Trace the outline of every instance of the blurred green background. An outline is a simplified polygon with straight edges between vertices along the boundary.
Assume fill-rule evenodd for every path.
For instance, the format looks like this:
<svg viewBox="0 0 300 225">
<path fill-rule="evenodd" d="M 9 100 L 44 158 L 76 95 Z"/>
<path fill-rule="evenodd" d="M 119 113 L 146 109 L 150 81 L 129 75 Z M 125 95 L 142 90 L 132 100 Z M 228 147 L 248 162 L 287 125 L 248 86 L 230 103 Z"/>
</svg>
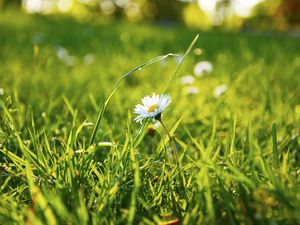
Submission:
<svg viewBox="0 0 300 225">
<path fill-rule="evenodd" d="M 196 0 L 103 0 L 0 0 L 0 9 L 4 10 L 8 8 L 22 8 L 25 12 L 32 13 L 69 15 L 81 20 L 94 20 L 92 21 L 106 20 L 125 19 L 131 21 L 152 21 L 169 24 L 176 22 L 185 24 L 191 27 L 206 29 L 217 27 L 228 29 L 245 29 L 249 28 L 254 29 L 282 30 L 298 29 L 300 21 L 300 0 Z"/>
</svg>

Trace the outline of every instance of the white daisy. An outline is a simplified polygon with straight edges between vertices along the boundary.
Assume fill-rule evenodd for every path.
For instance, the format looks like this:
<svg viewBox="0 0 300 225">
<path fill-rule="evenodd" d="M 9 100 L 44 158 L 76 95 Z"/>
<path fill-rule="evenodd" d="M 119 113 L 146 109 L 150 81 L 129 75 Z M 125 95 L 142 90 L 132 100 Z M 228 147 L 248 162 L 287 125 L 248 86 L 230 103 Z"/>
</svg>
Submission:
<svg viewBox="0 0 300 225">
<path fill-rule="evenodd" d="M 142 122 L 143 120 L 148 118 L 155 119 L 159 119 L 159 118 L 161 114 L 171 102 L 171 99 L 169 95 L 165 94 L 160 95 L 153 93 L 151 97 L 149 96 L 142 98 L 142 103 L 144 104 L 137 104 L 134 110 L 134 113 L 138 115 L 134 120 L 134 121 L 138 122 Z"/>
<path fill-rule="evenodd" d="M 210 62 L 206 61 L 202 61 L 198 63 L 194 66 L 194 74 L 199 77 L 203 76 L 203 75 L 211 73 L 213 69 L 213 65 Z"/>
</svg>

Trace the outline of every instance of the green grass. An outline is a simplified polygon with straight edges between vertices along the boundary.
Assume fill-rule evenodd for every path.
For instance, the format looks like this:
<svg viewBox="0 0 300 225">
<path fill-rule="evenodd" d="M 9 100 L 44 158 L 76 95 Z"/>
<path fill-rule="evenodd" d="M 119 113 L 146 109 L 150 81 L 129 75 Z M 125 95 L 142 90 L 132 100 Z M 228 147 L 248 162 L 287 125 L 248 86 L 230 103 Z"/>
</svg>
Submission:
<svg viewBox="0 0 300 225">
<path fill-rule="evenodd" d="M 0 86 L 5 92 L 0 98 L 0 224 L 161 224 L 179 219 L 181 224 L 300 224 L 299 162 L 300 138 L 300 47 L 299 40 L 280 35 L 210 32 L 205 33 L 191 30 L 178 26 L 167 27 L 119 22 L 110 24 L 82 23 L 66 18 L 31 16 L 15 12 L 0 12 Z M 173 100 L 163 116 L 176 146 L 180 161 L 180 170 L 175 169 L 177 164 L 171 150 L 172 145 L 165 131 L 160 126 L 153 137 L 147 134 L 145 128 L 138 132 L 140 125 L 132 121 L 134 108 L 141 98 L 154 92 L 161 93 L 166 89 L 178 65 L 172 57 L 134 72 L 123 81 L 106 108 L 93 145 L 89 145 L 94 125 L 105 99 L 122 75 L 139 65 L 157 56 L 169 53 L 184 53 L 193 39 L 199 32 L 199 38 L 193 48 L 202 48 L 200 56 L 191 51 L 179 71 L 178 77 L 193 72 L 194 64 L 203 59 L 213 63 L 214 69 L 211 75 L 197 78 L 195 84 L 199 89 L 199 95 L 186 95 L 184 86 L 176 79 L 168 91 Z M 73 66 L 68 66 L 58 58 L 56 52 L 60 45 L 76 58 Z M 213 89 L 221 84 L 227 84 L 229 90 L 218 98 L 214 97 Z M 88 53 L 95 54 L 94 64 L 85 64 L 83 58 Z"/>
</svg>

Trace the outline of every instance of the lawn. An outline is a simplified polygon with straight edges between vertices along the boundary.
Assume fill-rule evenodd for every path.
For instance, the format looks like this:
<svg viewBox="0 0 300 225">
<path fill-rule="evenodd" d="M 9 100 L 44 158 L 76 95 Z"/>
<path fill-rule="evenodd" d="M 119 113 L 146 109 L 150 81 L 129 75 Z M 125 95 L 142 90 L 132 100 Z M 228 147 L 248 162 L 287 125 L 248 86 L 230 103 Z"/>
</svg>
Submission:
<svg viewBox="0 0 300 225">
<path fill-rule="evenodd" d="M 188 29 L 181 25 L 159 24 L 132 24 L 120 21 L 108 22 L 82 22 L 63 17 L 28 15 L 19 12 L 9 11 L 0 13 L 0 224 L 218 224 L 300 224 L 300 71 L 300 40 L 280 34 L 245 32 L 237 33 L 217 31 L 204 32 Z M 154 129 L 151 120 L 141 124 L 133 121 L 135 107 L 145 95 L 162 94 L 166 89 L 173 100 L 162 115 L 168 131 L 162 126 Z M 133 72 L 123 79 L 108 103 L 97 129 L 93 132 L 99 114 L 108 96 L 118 81 L 125 73 L 154 58 L 169 53 L 174 54 Z M 194 76 L 194 84 L 182 84 L 182 77 L 193 72 L 195 64 L 201 61 L 210 61 L 214 71 L 201 77 Z M 182 57 L 198 33 L 198 39 L 182 63 Z M 218 95 L 213 91 L 222 84 L 228 89 Z"/>
</svg>

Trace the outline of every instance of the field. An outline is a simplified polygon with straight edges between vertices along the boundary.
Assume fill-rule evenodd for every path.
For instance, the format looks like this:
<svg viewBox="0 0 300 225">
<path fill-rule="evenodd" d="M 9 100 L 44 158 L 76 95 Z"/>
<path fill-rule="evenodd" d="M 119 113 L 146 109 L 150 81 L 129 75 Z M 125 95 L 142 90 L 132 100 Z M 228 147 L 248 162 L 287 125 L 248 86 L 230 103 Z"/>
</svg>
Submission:
<svg viewBox="0 0 300 225">
<path fill-rule="evenodd" d="M 300 154 L 300 40 L 279 34 L 247 32 L 235 33 L 216 31 L 204 32 L 188 29 L 180 25 L 160 24 L 133 24 L 117 21 L 111 23 L 81 22 L 68 18 L 60 17 L 26 15 L 19 12 L 1 12 L 0 19 L 0 224 L 217 224 L 300 224 Z M 154 129 L 150 121 L 141 124 L 133 121 L 133 110 L 143 97 L 155 93 L 162 94 L 166 88 L 173 101 L 161 115 L 169 131 L 162 126 Z M 194 84 L 182 84 L 181 77 L 193 73 L 194 64 L 203 60 L 212 62 L 213 72 L 201 77 L 194 77 Z M 106 100 L 118 81 L 125 73 L 154 58 L 169 53 L 179 54 L 166 57 L 139 69 L 125 77 L 109 100 L 97 128 L 93 131 Z M 198 33 L 199 38 L 182 62 L 182 57 Z M 215 87 L 226 85 L 224 93 L 214 94 Z"/>
</svg>

